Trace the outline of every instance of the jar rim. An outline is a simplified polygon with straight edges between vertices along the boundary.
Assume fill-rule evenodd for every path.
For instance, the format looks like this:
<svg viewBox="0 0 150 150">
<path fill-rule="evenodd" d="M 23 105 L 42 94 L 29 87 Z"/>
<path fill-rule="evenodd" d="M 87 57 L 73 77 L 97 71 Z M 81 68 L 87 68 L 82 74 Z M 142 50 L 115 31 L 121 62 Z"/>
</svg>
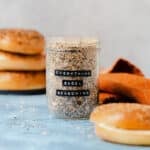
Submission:
<svg viewBox="0 0 150 150">
<path fill-rule="evenodd" d="M 94 47 L 98 48 L 100 44 L 99 40 L 97 38 L 89 37 L 57 37 L 53 38 L 50 38 L 48 42 L 47 43 L 47 48 L 51 48 L 56 49 L 54 48 L 58 49 L 56 48 L 61 49 L 59 48 L 63 49 L 70 48 L 75 48 L 90 47 Z"/>
</svg>

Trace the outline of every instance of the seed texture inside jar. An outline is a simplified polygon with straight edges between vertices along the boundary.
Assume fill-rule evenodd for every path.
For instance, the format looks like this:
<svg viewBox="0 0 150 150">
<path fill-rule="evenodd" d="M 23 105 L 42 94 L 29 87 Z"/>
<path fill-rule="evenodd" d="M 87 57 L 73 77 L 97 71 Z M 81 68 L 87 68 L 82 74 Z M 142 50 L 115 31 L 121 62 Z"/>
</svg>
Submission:
<svg viewBox="0 0 150 150">
<path fill-rule="evenodd" d="M 57 39 L 51 41 L 47 50 L 47 90 L 48 102 L 50 111 L 60 118 L 87 118 L 93 109 L 93 108 L 97 103 L 97 90 L 96 86 L 97 66 L 97 40 L 93 39 L 65 39 L 61 38 Z"/>
</svg>

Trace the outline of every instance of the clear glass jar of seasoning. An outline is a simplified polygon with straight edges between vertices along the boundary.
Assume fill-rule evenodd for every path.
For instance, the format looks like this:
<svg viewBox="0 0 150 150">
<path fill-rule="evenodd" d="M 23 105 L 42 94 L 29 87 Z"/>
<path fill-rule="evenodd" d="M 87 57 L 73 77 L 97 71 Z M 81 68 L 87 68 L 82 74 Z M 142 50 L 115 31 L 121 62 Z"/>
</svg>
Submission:
<svg viewBox="0 0 150 150">
<path fill-rule="evenodd" d="M 88 118 L 91 112 L 97 103 L 97 96 L 98 90 L 97 92 L 96 82 L 97 76 L 99 72 L 99 54 L 100 50 L 98 41 L 96 39 L 84 38 L 75 39 L 71 38 L 72 39 L 66 38 L 55 38 L 50 41 L 47 48 L 46 69 L 47 90 L 46 91 L 48 99 L 48 105 L 51 113 L 58 118 L 66 118 L 71 119 L 84 118 Z"/>
</svg>

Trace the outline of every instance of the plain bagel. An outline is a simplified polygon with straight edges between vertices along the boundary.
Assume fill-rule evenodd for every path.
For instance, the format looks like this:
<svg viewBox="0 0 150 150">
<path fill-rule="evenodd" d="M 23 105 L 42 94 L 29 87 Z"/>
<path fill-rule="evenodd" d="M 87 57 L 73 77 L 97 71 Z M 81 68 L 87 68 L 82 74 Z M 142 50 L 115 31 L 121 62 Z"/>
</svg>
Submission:
<svg viewBox="0 0 150 150">
<path fill-rule="evenodd" d="M 0 70 L 4 70 L 19 71 L 34 71 L 45 70 L 45 56 L 44 54 L 34 55 L 35 56 L 30 55 L 26 55 L 14 54 L 2 51 L 0 51 Z"/>
<path fill-rule="evenodd" d="M 40 71 L 32 72 L 34 71 L 26 72 L 14 72 L 4 71 L 0 71 L 0 91 L 15 91 L 32 90 L 45 89 L 46 82 L 45 79 L 45 73 L 44 71 Z"/>
</svg>

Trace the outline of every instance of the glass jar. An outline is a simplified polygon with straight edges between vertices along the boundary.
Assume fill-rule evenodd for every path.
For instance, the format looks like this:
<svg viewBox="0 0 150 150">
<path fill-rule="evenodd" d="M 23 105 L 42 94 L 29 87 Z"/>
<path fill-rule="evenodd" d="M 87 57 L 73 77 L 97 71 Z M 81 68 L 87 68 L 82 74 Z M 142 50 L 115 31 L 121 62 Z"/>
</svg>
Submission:
<svg viewBox="0 0 150 150">
<path fill-rule="evenodd" d="M 51 40 L 49 44 L 47 49 L 46 68 L 46 74 L 47 86 L 46 91 L 48 99 L 48 105 L 51 113 L 55 115 L 58 118 L 69 118 L 73 119 L 82 118 L 88 118 L 91 112 L 96 105 L 98 100 L 97 101 L 97 96 L 98 90 L 97 92 L 96 82 L 97 76 L 99 72 L 99 53 L 100 51 L 98 42 L 96 39 L 84 38 L 75 39 L 71 38 L 57 38 Z"/>
</svg>

